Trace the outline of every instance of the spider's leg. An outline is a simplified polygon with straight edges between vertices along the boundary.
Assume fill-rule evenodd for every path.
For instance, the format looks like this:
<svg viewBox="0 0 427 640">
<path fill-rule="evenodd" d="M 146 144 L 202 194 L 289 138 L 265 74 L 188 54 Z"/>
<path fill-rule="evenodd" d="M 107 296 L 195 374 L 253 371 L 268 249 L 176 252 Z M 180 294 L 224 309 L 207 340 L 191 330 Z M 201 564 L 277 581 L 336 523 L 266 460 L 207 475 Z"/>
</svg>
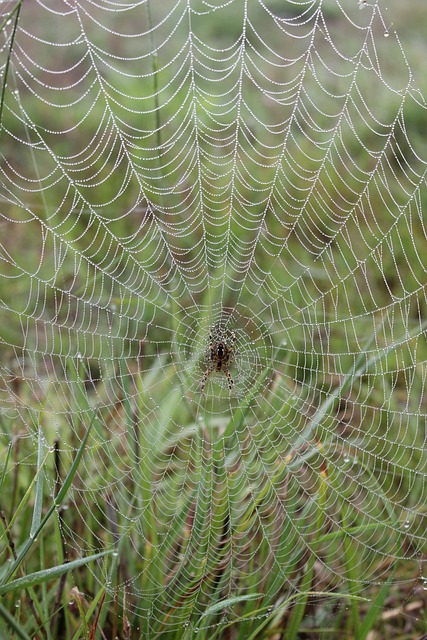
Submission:
<svg viewBox="0 0 427 640">
<path fill-rule="evenodd" d="M 209 349 L 208 356 L 207 354 L 208 359 L 212 360 L 213 362 L 214 356 L 214 348 L 213 341 L 211 333 L 209 337 L 210 338 Z"/>
<path fill-rule="evenodd" d="M 225 373 L 226 378 L 227 377 L 229 389 L 231 391 L 234 384 L 234 382 L 232 378 L 229 370 L 227 368 L 224 373 Z"/>
<path fill-rule="evenodd" d="M 207 380 L 213 369 L 209 366 L 206 370 L 202 377 L 200 387 L 201 392 L 203 393 Z"/>
</svg>

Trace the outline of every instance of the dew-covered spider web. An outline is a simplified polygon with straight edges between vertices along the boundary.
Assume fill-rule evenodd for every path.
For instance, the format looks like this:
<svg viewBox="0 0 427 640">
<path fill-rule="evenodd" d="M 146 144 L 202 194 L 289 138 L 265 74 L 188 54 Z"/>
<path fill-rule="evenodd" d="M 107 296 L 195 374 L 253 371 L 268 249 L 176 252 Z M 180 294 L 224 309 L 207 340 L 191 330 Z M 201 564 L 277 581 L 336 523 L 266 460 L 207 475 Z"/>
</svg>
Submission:
<svg viewBox="0 0 427 640">
<path fill-rule="evenodd" d="M 93 425 L 59 523 L 67 560 L 112 548 L 116 553 L 90 565 L 94 585 L 103 585 L 130 619 L 140 619 L 148 634 L 193 624 L 206 627 L 237 616 L 263 615 L 275 606 L 285 616 L 305 593 L 368 595 L 390 578 L 408 595 L 425 573 L 427 481 L 426 402 L 427 252 L 425 220 L 427 115 L 391 10 L 377 0 L 140 0 L 33 0 L 16 9 L 14 2 L 2 3 L 1 217 L 0 352 L 2 449 L 10 440 L 28 453 L 8 465 L 37 472 L 41 441 L 55 449 L 62 471 L 52 472 L 49 460 L 42 470 L 52 496 L 65 476 L 89 426 Z M 230 606 L 215 609 L 215 603 L 231 598 Z"/>
</svg>

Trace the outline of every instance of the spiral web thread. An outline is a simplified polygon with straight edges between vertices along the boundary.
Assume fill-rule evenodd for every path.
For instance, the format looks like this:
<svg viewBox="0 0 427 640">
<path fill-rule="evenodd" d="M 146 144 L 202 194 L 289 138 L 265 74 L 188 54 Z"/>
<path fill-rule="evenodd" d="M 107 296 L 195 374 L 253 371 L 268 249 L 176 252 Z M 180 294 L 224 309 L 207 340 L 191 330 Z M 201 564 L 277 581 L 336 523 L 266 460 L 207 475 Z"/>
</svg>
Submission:
<svg viewBox="0 0 427 640">
<path fill-rule="evenodd" d="M 54 1 L 24 3 L 13 43 L 2 115 L 1 200 L 1 392 L 2 432 L 21 439 L 58 441 L 65 466 L 71 461 L 96 410 L 96 421 L 62 525 L 69 558 L 110 546 L 134 556 L 134 567 L 119 570 L 114 580 L 107 563 L 92 568 L 97 579 L 125 591 L 128 609 L 165 630 L 197 618 L 216 600 L 260 591 L 272 606 L 301 591 L 302 570 L 314 558 L 313 591 L 354 591 L 383 582 L 394 565 L 396 581 L 422 576 L 426 525 L 426 233 L 422 212 L 426 166 L 419 129 L 426 125 L 425 105 L 415 85 L 399 39 L 377 2 L 263 0 L 128 2 Z M 14 25 L 13 16 L 2 30 L 2 65 L 6 68 Z M 228 352 L 227 366 L 217 360 L 219 345 Z M 349 565 L 356 557 L 360 574 L 349 575 Z"/>
</svg>

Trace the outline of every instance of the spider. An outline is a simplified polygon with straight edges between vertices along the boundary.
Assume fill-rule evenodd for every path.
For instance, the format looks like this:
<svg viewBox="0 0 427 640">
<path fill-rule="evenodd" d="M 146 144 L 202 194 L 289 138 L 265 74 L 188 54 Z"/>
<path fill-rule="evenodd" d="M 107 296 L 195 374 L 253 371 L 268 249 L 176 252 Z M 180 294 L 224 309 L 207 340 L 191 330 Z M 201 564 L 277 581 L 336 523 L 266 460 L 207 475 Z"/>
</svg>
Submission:
<svg viewBox="0 0 427 640">
<path fill-rule="evenodd" d="M 220 340 L 213 342 L 212 334 L 210 334 L 210 349 L 208 353 L 208 366 L 202 378 L 200 387 L 203 394 L 208 377 L 214 372 L 223 372 L 227 379 L 230 392 L 234 384 L 234 382 L 228 368 L 233 359 L 233 351 L 236 339 L 235 333 L 231 331 L 231 345 L 228 345 L 224 340 Z"/>
</svg>

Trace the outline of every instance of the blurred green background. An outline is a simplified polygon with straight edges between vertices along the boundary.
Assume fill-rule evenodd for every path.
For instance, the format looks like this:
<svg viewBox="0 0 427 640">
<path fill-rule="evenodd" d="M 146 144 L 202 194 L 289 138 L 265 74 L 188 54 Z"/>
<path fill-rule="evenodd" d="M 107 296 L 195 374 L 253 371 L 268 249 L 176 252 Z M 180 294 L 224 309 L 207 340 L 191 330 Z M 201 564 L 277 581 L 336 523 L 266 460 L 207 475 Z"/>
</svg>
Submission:
<svg viewBox="0 0 427 640">
<path fill-rule="evenodd" d="M 264 4 L 250 1 L 246 73 L 241 86 L 245 101 L 235 154 L 236 103 L 227 108 L 238 78 L 238 66 L 227 74 L 228 54 L 242 33 L 243 1 L 202 16 L 206 3 L 194 1 L 191 27 L 195 44 L 209 43 L 220 83 L 202 78 L 203 64 L 191 78 L 187 48 L 188 21 L 163 20 L 174 2 L 141 5 L 138 22 L 131 11 L 106 12 L 89 4 L 79 16 L 48 19 L 38 3 L 23 4 L 3 104 L 0 320 L 2 485 L 5 489 L 3 562 L 15 555 L 5 532 L 10 521 L 18 550 L 28 538 L 37 501 L 34 475 L 37 465 L 44 471 L 43 505 L 52 497 L 72 464 L 95 407 L 99 407 L 91 443 L 64 511 L 26 562 L 27 573 L 120 543 L 120 562 L 74 572 L 75 583 L 97 606 L 106 585 L 121 603 L 103 611 L 101 622 L 107 637 L 159 637 L 171 627 L 177 639 L 211 624 L 216 631 L 201 629 L 198 637 L 363 637 L 376 625 L 377 637 L 411 638 L 425 631 L 422 569 L 425 555 L 426 390 L 426 255 L 424 170 L 427 156 L 427 113 L 417 88 L 426 96 L 427 12 L 423 1 L 380 3 L 384 18 L 375 20 L 355 86 L 351 75 L 373 8 L 326 0 L 302 90 L 305 108 L 282 154 L 288 182 L 279 189 L 265 218 L 265 192 L 275 179 L 277 152 L 296 93 L 274 97 L 277 85 L 295 78 L 299 63 L 274 71 L 275 54 L 304 61 L 308 30 L 303 19 L 319 4 L 273 0 Z M 70 588 L 53 584 L 44 590 L 35 580 L 32 594 L 46 637 L 89 637 L 92 611 L 86 602 L 78 611 L 67 609 Z M 203 399 L 199 382 L 209 359 L 209 331 L 228 336 L 236 330 L 235 390 L 229 395 L 225 377 L 214 376 Z M 32 607 L 16 605 L 13 591 L 5 604 L 31 634 L 39 623 Z M 240 624 L 229 629 L 220 609 L 206 610 L 234 592 Z M 273 25 L 270 12 L 300 24 L 300 39 L 291 39 Z M 349 93 L 350 97 L 327 162 L 322 165 L 330 134 Z M 377 598 L 374 605 L 318 595 L 327 592 Z M 51 457 L 41 464 L 41 435 L 61 460 L 61 473 Z M 226 241 L 234 235 L 257 249 L 247 271 L 248 249 Z M 121 37 L 150 27 L 156 25 L 151 38 Z M 307 204 L 296 231 L 292 224 L 303 201 Z M 198 95 L 194 120 L 189 110 L 195 86 Z M 249 73 L 266 91 L 250 91 Z M 306 197 L 318 170 L 320 189 Z M 325 38 L 327 26 L 342 55 Z M 312 603 L 306 595 L 310 588 L 318 594 Z M 304 594 L 297 605 L 286 597 Z M 98 11 L 107 30 L 97 26 Z"/>
</svg>

